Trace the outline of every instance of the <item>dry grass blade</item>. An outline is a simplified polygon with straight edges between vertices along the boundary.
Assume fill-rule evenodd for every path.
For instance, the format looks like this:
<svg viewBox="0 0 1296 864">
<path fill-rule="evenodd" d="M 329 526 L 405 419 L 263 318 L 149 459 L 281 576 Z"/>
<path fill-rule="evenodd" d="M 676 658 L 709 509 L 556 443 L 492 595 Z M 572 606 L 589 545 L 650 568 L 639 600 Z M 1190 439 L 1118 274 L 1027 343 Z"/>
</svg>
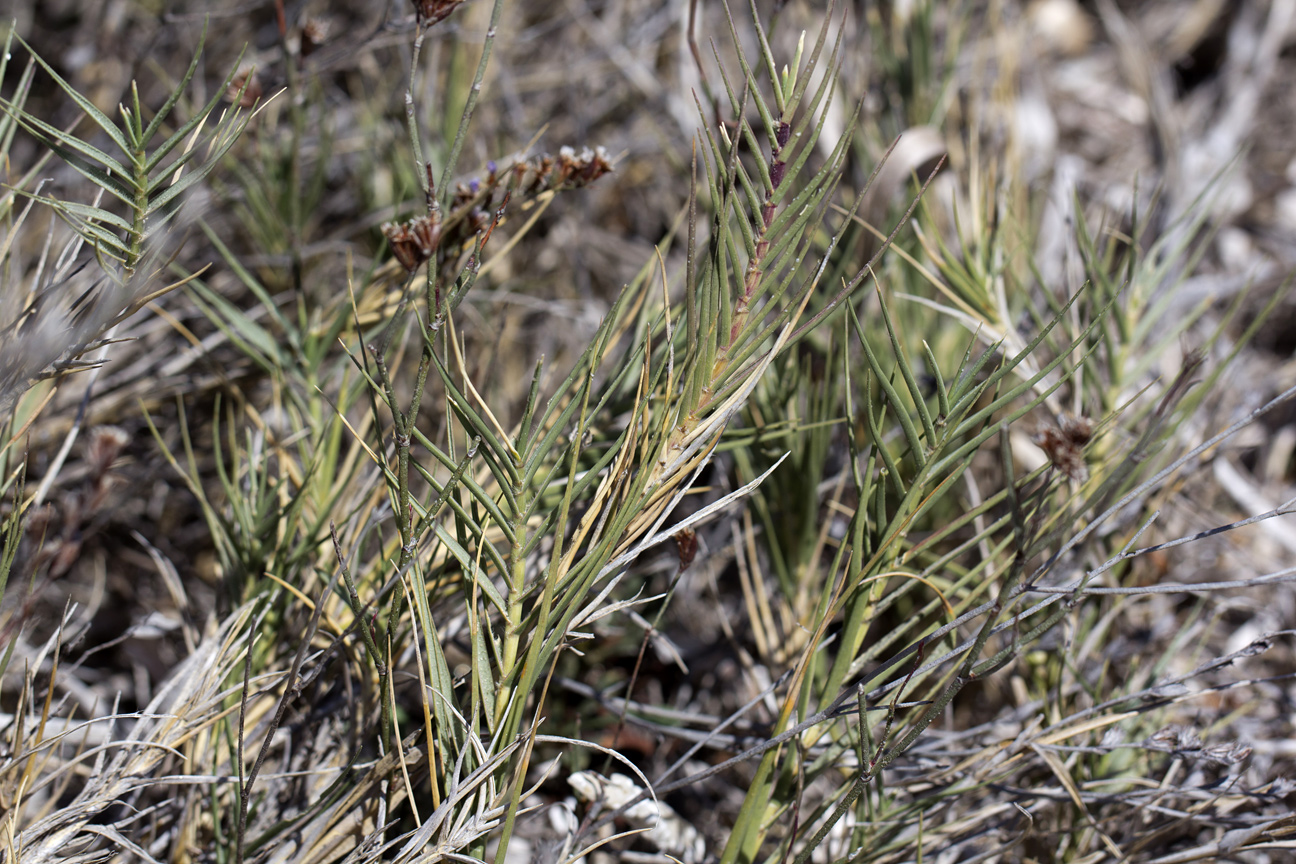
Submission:
<svg viewBox="0 0 1296 864">
<path fill-rule="evenodd" d="M 18 829 L 10 847 L 20 860 L 43 864 L 67 860 L 73 856 L 88 856 L 106 842 L 115 845 L 98 821 L 115 806 L 128 803 L 152 787 L 163 765 L 181 763 L 186 744 L 204 733 L 223 713 L 227 679 L 239 663 L 243 645 L 237 636 L 248 623 L 252 609 L 246 608 L 229 617 L 220 629 L 206 635 L 193 655 L 181 664 L 126 733 L 76 756 L 76 763 L 52 764 L 24 793 L 36 794 L 66 771 L 79 770 L 79 764 L 93 758 L 86 780 L 72 801 L 46 816 Z M 14 755 L 26 759 L 27 753 Z"/>
</svg>

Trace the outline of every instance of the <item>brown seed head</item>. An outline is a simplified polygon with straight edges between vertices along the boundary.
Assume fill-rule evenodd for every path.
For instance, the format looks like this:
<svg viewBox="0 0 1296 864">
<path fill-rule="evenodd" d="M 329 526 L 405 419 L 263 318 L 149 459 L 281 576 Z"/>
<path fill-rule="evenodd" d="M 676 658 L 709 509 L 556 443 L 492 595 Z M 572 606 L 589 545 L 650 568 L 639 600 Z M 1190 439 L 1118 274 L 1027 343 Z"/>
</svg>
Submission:
<svg viewBox="0 0 1296 864">
<path fill-rule="evenodd" d="M 440 219 L 434 214 L 430 216 L 419 216 L 399 225 L 392 223 L 384 223 L 381 228 L 398 260 L 408 272 L 412 272 L 431 258 L 439 244 L 441 233 Z"/>
</svg>

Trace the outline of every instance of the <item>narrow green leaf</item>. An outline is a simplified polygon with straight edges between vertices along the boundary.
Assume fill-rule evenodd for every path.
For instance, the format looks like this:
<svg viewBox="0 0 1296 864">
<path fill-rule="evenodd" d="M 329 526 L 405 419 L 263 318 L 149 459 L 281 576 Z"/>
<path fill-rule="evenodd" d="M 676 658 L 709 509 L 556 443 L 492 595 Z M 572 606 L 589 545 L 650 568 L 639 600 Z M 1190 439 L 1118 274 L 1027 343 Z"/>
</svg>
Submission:
<svg viewBox="0 0 1296 864">
<path fill-rule="evenodd" d="M 454 558 L 458 561 L 464 572 L 473 574 L 472 580 L 496 609 L 502 614 L 507 614 L 507 602 L 496 588 L 492 580 L 474 566 L 473 558 L 450 533 L 442 523 L 437 523 L 435 527 L 437 538 L 444 543 Z"/>
<path fill-rule="evenodd" d="M 140 145 L 146 145 L 155 135 L 189 84 L 198 67 L 207 34 L 209 19 L 204 17 L 202 30 L 199 35 L 198 44 L 189 67 L 181 80 L 173 90 L 164 104 L 160 107 L 147 128 L 140 135 Z M 218 96 L 223 96 L 231 81 L 232 81 L 233 71 L 224 84 L 215 91 Z M 233 65 L 236 70 L 246 50 L 246 46 Z M 205 116 L 209 109 L 199 112 L 199 116 Z M 142 114 L 138 114 L 138 120 L 142 123 Z M 151 167 L 145 170 L 151 173 Z M 136 106 L 138 112 L 138 100 Z"/>
<path fill-rule="evenodd" d="M 538 399 L 541 376 L 544 360 L 543 356 L 537 360 L 519 428 L 515 447 L 519 452 L 524 453 L 529 449 L 529 440 L 531 432 L 531 425 Z"/>
<path fill-rule="evenodd" d="M 234 129 L 226 130 L 227 136 L 209 155 L 208 160 L 200 166 L 192 167 L 189 172 L 165 191 L 149 202 L 148 213 L 154 213 L 165 207 L 195 184 L 202 181 L 219 162 L 219 161 L 232 146 L 246 127 L 249 117 Z"/>
<path fill-rule="evenodd" d="M 65 80 L 19 36 L 15 36 L 18 40 L 36 61 L 69 97 L 118 145 L 123 154 L 133 158 L 134 154 L 127 138 L 117 126 L 90 101 Z"/>
<path fill-rule="evenodd" d="M 142 137 L 143 126 L 142 109 L 139 96 L 137 81 L 131 80 L 131 95 L 133 107 L 133 121 L 126 124 L 126 133 L 131 140 L 132 148 L 131 152 L 136 152 L 142 149 L 147 144 L 147 140 Z"/>
<path fill-rule="evenodd" d="M 924 358 L 930 374 L 933 378 L 936 386 L 938 402 L 938 410 L 942 419 L 948 418 L 950 413 L 949 396 L 944 379 L 935 356 L 927 341 L 923 339 Z"/>
<path fill-rule="evenodd" d="M 746 53 L 742 47 L 742 43 L 730 10 L 726 2 L 723 6 L 729 25 L 733 44 L 737 49 L 735 53 L 744 76 L 746 87 L 750 91 L 765 128 L 770 129 L 776 128 L 776 122 L 773 114 L 760 94 L 760 87 L 755 75 L 747 62 Z"/>
<path fill-rule="evenodd" d="M 117 160 L 103 151 L 81 140 L 70 132 L 61 130 L 21 110 L 15 110 L 7 100 L 0 100 L 0 108 L 12 117 L 43 145 L 52 149 L 99 186 L 103 187 L 129 202 L 134 190 L 128 184 L 131 172 Z M 94 167 L 91 162 L 104 166 L 107 171 Z M 110 174 L 117 179 L 101 180 Z"/>
<path fill-rule="evenodd" d="M 908 443 L 911 455 L 920 470 L 926 461 L 926 452 L 922 445 L 917 429 L 898 392 L 891 382 L 890 377 L 881 366 L 857 317 L 853 307 L 848 307 L 849 318 L 867 358 L 870 368 L 886 396 L 887 400 L 900 423 Z M 897 357 L 897 363 L 903 366 L 904 360 Z M 881 438 L 877 444 L 882 447 Z"/>
<path fill-rule="evenodd" d="M 826 75 L 812 99 L 811 104 L 805 108 L 800 119 L 794 124 L 788 147 L 793 152 L 783 157 L 787 164 L 784 178 L 793 178 L 799 176 L 816 148 L 830 112 L 826 109 L 831 103 L 834 90 L 834 76 Z M 833 152 L 820 174 L 831 167 L 836 182 L 840 182 L 842 160 L 859 125 L 859 118 L 863 108 L 863 101 L 859 100 L 845 122 L 841 139 L 834 143 Z M 775 204 L 781 204 L 791 190 L 797 190 L 797 184 L 786 179 L 775 192 L 773 198 Z M 840 31 L 830 59 L 832 67 L 836 67 L 838 53 L 845 33 Z"/>
<path fill-rule="evenodd" d="M 190 296 L 210 321 L 229 337 L 235 346 L 265 371 L 270 373 L 283 366 L 278 340 L 266 329 L 254 321 L 242 310 L 208 287 L 200 280 L 193 280 L 186 287 Z"/>
<path fill-rule="evenodd" d="M 275 300 L 261 282 L 246 268 L 238 257 L 232 253 L 218 233 L 207 222 L 203 221 L 199 223 L 204 234 L 244 286 L 257 298 L 261 307 L 271 319 L 295 352 L 301 353 L 300 337 L 296 329 L 284 315 Z"/>
<path fill-rule="evenodd" d="M 780 116 L 785 115 L 792 106 L 788 102 L 782 88 L 778 67 L 769 44 L 765 29 L 756 6 L 755 0 L 749 0 L 753 23 L 759 42 L 762 59 L 766 67 Z M 739 50 L 739 55 L 744 56 L 745 52 Z"/>
<path fill-rule="evenodd" d="M 57 199 L 48 199 L 49 206 L 53 207 L 56 211 L 74 216 L 78 219 L 88 223 L 92 222 L 110 226 L 126 232 L 132 231 L 132 224 L 113 212 L 91 205 Z M 120 238 L 113 238 L 120 242 Z"/>
<path fill-rule="evenodd" d="M 877 295 L 882 313 L 882 318 L 890 339 L 892 351 L 920 418 L 929 446 L 935 446 L 936 435 L 924 395 L 913 372 L 912 365 L 900 343 L 894 327 L 894 322 L 879 285 Z"/>
<path fill-rule="evenodd" d="M 457 749 L 459 736 L 453 732 L 461 726 L 455 717 L 456 707 L 452 701 L 454 692 L 453 679 L 441 645 L 440 635 L 428 602 L 424 579 L 410 579 L 410 586 L 416 623 L 426 656 L 428 679 L 427 685 L 431 691 L 427 696 L 432 704 L 437 733 L 442 747 Z"/>
<path fill-rule="evenodd" d="M 187 140 L 193 130 L 201 123 L 205 122 L 229 88 L 237 72 L 237 64 L 243 55 L 241 52 L 232 69 L 213 97 L 159 146 L 145 161 L 145 173 L 152 174 L 168 154 Z M 250 115 L 244 116 L 236 101 L 234 107 L 207 140 L 219 140 L 222 135 L 226 136 L 215 152 L 209 153 L 206 158 L 211 163 L 218 161 L 240 135 L 250 120 Z M 147 131 L 152 132 L 160 120 L 156 116 Z"/>
<path fill-rule="evenodd" d="M 879 414 L 885 417 L 885 406 L 877 406 L 879 411 L 875 412 L 870 384 L 877 373 L 871 373 L 865 378 L 864 403 L 866 427 L 877 454 L 885 465 L 881 472 L 885 477 L 889 477 L 899 496 L 903 498 L 906 493 L 904 481 L 900 474 L 898 466 L 885 444 L 885 435 L 881 427 Z M 880 527 L 889 524 L 885 517 L 885 508 L 881 507 L 874 524 Z M 885 496 L 884 490 L 879 490 L 879 495 Z M 885 486 L 884 482 L 878 486 Z"/>
</svg>

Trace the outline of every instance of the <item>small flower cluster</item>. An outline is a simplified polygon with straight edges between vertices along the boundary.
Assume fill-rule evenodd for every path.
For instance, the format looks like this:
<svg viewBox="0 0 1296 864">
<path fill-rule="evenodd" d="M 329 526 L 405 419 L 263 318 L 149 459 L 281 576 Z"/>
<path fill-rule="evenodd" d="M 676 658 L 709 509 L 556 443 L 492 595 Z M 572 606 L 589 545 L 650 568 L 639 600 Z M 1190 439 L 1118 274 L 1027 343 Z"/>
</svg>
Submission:
<svg viewBox="0 0 1296 864">
<path fill-rule="evenodd" d="M 466 0 L 412 0 L 415 10 L 417 20 L 420 26 L 430 26 L 444 19 L 454 12 Z"/>
<path fill-rule="evenodd" d="M 429 215 L 416 217 L 402 224 L 385 223 L 380 227 L 391 247 L 393 252 L 407 272 L 412 272 L 431 258 L 439 244 L 442 234 L 442 228 L 439 211 L 434 211 Z"/>
<path fill-rule="evenodd" d="M 455 211 L 471 204 L 490 210 L 490 198 L 503 181 L 509 181 L 511 188 L 521 195 L 533 195 L 552 190 L 557 191 L 583 188 L 614 170 L 605 147 L 585 147 L 578 153 L 573 147 L 563 146 L 556 156 L 546 153 L 519 160 L 510 167 L 501 171 L 495 161 L 487 162 L 487 176 L 483 179 L 476 178 L 457 186 L 452 206 Z"/>
<path fill-rule="evenodd" d="M 310 18 L 303 25 L 301 35 L 300 52 L 302 57 L 307 57 L 325 44 L 328 38 L 331 27 L 327 20 L 315 18 Z"/>
<path fill-rule="evenodd" d="M 263 95 L 264 89 L 254 66 L 250 66 L 239 71 L 228 87 L 224 96 L 225 100 L 232 103 L 237 103 L 241 108 L 248 109 L 254 107 Z"/>
<path fill-rule="evenodd" d="M 678 572 L 682 573 L 691 565 L 696 556 L 698 549 L 698 539 L 695 531 L 691 528 L 685 528 L 678 532 L 674 536 L 678 549 L 679 567 Z"/>
<path fill-rule="evenodd" d="M 497 208 L 497 191 L 507 183 L 508 193 L 529 196 L 549 191 L 563 191 L 583 188 L 614 170 L 604 147 L 584 148 L 579 152 L 569 146 L 563 146 L 556 157 L 547 153 L 520 160 L 502 171 L 494 161 L 488 162 L 485 179 L 476 178 L 457 185 L 451 207 L 456 214 L 464 210 L 470 222 L 475 220 L 476 224 L 468 233 L 472 234 L 486 222 L 487 211 Z"/>
<path fill-rule="evenodd" d="M 513 169 L 524 194 L 553 189 L 583 188 L 613 170 L 606 149 L 600 146 L 592 149 L 584 147 L 579 154 L 571 147 L 565 146 L 560 149 L 557 157 L 545 154 L 517 164 Z M 522 185 L 522 181 L 529 171 L 531 175 L 529 185 Z"/>
<path fill-rule="evenodd" d="M 1095 425 L 1092 419 L 1065 414 L 1058 417 L 1058 425 L 1044 428 L 1034 437 L 1035 443 L 1043 449 L 1053 466 L 1073 481 L 1082 482 L 1089 476 L 1083 453 L 1083 448 L 1091 440 Z"/>
<path fill-rule="evenodd" d="M 380 227 L 401 264 L 410 272 L 429 260 L 439 247 L 457 248 L 500 221 L 507 201 L 515 194 L 530 196 L 549 191 L 577 189 L 587 186 L 614 169 L 605 148 L 584 148 L 580 151 L 564 146 L 556 156 L 545 154 L 519 160 L 503 170 L 493 161 L 488 163 L 485 176 L 457 184 L 449 208 L 449 215 L 443 218 L 433 195 L 430 199 L 428 216 L 419 216 L 400 224 L 385 223 Z"/>
</svg>

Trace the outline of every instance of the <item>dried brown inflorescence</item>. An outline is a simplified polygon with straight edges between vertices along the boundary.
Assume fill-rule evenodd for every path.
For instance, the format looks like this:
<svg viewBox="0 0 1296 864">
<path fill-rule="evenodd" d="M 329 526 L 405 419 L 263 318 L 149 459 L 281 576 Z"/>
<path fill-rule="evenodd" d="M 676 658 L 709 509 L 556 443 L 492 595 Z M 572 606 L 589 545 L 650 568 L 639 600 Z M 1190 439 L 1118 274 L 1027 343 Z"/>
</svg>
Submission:
<svg viewBox="0 0 1296 864">
<path fill-rule="evenodd" d="M 254 67 L 250 67 L 239 72 L 231 82 L 225 94 L 225 99 L 246 109 L 250 109 L 260 100 L 264 93 L 264 89 Z"/>
<path fill-rule="evenodd" d="M 556 157 L 547 153 L 518 161 L 511 169 L 516 187 L 524 194 L 534 194 L 548 190 L 575 189 L 582 188 L 614 170 L 610 158 L 604 147 L 584 147 L 578 153 L 573 147 L 563 146 Z M 492 166 L 487 179 L 488 183 L 497 182 L 497 173 Z M 460 191 L 471 187 L 461 187 Z"/>
<path fill-rule="evenodd" d="M 415 11 L 420 26 L 429 26 L 437 23 L 452 14 L 466 0 L 413 0 Z"/>
<path fill-rule="evenodd" d="M 1083 453 L 1084 448 L 1092 438 L 1095 425 L 1093 419 L 1067 414 L 1063 414 L 1058 417 L 1058 425 L 1044 428 L 1034 436 L 1035 443 L 1043 449 L 1053 466 L 1072 480 L 1082 482 L 1087 478 L 1088 472 Z"/>
<path fill-rule="evenodd" d="M 685 528 L 673 535 L 678 547 L 679 567 L 679 573 L 687 570 L 694 560 L 698 550 L 698 539 L 695 531 L 690 528 Z"/>
<path fill-rule="evenodd" d="M 398 260 L 407 271 L 411 272 L 430 259 L 439 245 L 442 233 L 442 228 L 438 212 L 429 215 L 416 217 L 402 224 L 384 223 L 381 228 Z"/>
<path fill-rule="evenodd" d="M 445 218 L 436 204 L 434 195 L 430 197 L 428 214 L 413 218 L 403 223 L 384 223 L 381 228 L 398 260 L 409 273 L 430 259 L 440 246 L 456 249 L 483 231 L 488 231 L 502 219 L 504 208 L 512 195 L 534 196 L 545 192 L 583 188 L 613 171 L 612 161 L 603 147 L 577 149 L 564 145 L 556 157 L 547 153 L 518 160 L 511 167 L 500 169 L 494 161 L 488 163 L 485 177 L 457 183 Z"/>
<path fill-rule="evenodd" d="M 324 45 L 328 38 L 330 29 L 330 23 L 324 19 L 314 18 L 309 18 L 302 27 L 301 42 L 301 55 L 305 57 L 309 56 L 316 50 Z"/>
</svg>

